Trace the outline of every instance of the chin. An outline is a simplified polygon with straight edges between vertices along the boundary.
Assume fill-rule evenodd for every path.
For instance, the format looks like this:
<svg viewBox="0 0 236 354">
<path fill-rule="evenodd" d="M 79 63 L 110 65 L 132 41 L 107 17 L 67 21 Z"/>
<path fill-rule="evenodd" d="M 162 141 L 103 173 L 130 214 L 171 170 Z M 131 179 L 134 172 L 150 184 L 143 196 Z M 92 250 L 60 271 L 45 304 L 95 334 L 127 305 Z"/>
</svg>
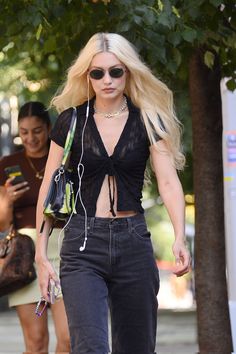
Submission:
<svg viewBox="0 0 236 354">
<path fill-rule="evenodd" d="M 30 148 L 26 149 L 26 153 L 27 152 L 30 154 L 34 155 L 35 154 L 36 155 L 41 153 L 43 151 L 41 149 L 35 148 L 31 148 L 29 149 Z"/>
<path fill-rule="evenodd" d="M 102 92 L 102 96 L 105 98 L 109 98 L 113 99 L 111 98 L 116 98 L 122 94 L 122 93 L 119 92 L 115 90 L 116 91 L 108 92 Z"/>
</svg>

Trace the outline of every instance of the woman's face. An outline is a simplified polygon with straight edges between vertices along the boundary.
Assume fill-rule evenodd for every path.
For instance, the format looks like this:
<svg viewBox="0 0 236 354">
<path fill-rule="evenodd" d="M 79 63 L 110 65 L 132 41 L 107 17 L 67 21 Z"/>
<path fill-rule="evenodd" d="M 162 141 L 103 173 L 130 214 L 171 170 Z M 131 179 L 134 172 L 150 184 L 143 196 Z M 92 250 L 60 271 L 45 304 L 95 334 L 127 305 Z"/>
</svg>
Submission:
<svg viewBox="0 0 236 354">
<path fill-rule="evenodd" d="M 89 70 L 89 78 L 92 86 L 95 92 L 97 98 L 99 97 L 103 99 L 117 98 L 119 96 L 123 95 L 125 89 L 127 74 L 127 70 L 124 64 L 120 62 L 118 58 L 114 54 L 107 52 L 101 52 L 103 53 L 96 54 L 93 58 L 90 65 Z M 95 69 L 103 70 L 104 76 L 101 78 L 96 80 L 90 76 L 90 72 Z M 119 77 L 112 77 L 114 71 L 110 70 L 115 68 L 123 70 L 123 75 L 121 70 L 118 75 Z M 116 71 L 116 76 L 117 76 L 117 69 Z"/>
<path fill-rule="evenodd" d="M 49 129 L 47 125 L 39 118 L 35 116 L 30 117 L 21 118 L 18 124 L 19 128 L 19 135 L 22 140 L 22 143 L 25 149 L 28 156 L 33 157 L 41 157 L 48 153 L 48 149 Z"/>
</svg>

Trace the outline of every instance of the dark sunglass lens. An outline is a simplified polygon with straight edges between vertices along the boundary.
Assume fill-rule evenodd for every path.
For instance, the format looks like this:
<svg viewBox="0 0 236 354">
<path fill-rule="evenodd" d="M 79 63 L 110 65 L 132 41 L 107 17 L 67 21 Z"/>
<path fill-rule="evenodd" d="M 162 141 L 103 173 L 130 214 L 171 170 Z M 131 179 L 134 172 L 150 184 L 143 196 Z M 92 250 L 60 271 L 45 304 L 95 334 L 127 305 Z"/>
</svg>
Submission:
<svg viewBox="0 0 236 354">
<path fill-rule="evenodd" d="M 124 69 L 122 68 L 113 68 L 109 70 L 109 72 L 110 76 L 114 78 L 118 78 L 122 77 L 124 73 Z"/>
<path fill-rule="evenodd" d="M 90 72 L 90 76 L 92 79 L 99 80 L 104 76 L 104 72 L 102 70 L 94 69 L 96 70 L 91 70 Z"/>
</svg>

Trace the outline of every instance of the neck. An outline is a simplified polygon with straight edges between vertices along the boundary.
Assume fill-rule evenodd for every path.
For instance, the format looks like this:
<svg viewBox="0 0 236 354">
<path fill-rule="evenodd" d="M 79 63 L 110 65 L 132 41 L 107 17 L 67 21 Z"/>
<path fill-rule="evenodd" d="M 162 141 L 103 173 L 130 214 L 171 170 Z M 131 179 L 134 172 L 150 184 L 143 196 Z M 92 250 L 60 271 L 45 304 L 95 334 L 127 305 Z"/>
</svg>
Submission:
<svg viewBox="0 0 236 354">
<path fill-rule="evenodd" d="M 30 153 L 32 152 L 25 151 L 26 155 L 30 158 L 40 158 L 45 157 L 48 153 L 48 149 L 44 149 L 46 150 L 43 150 L 39 152 L 35 153 Z"/>
</svg>

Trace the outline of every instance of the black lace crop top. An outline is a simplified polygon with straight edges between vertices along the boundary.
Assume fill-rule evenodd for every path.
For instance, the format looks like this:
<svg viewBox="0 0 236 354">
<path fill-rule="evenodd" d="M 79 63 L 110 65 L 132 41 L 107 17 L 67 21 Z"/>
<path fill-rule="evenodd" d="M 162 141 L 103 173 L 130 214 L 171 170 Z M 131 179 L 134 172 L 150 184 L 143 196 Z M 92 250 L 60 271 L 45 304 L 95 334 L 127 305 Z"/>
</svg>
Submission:
<svg viewBox="0 0 236 354">
<path fill-rule="evenodd" d="M 112 155 L 108 155 L 98 130 L 93 116 L 94 112 L 93 106 L 94 102 L 94 98 L 89 102 L 90 108 L 89 115 L 84 134 L 84 152 L 82 162 L 84 169 L 81 186 L 81 196 L 88 216 L 95 216 L 96 212 L 96 204 L 105 175 L 108 175 L 111 213 L 115 216 L 114 209 L 114 199 L 112 195 L 113 192 L 110 183 L 109 175 L 115 178 L 117 189 L 117 204 L 116 206 L 118 211 L 135 211 L 143 214 L 143 209 L 141 203 L 145 169 L 147 161 L 149 157 L 149 141 L 145 127 L 140 117 L 140 110 L 132 104 L 131 100 L 127 98 L 129 114 L 128 118 L 122 133 Z M 85 123 L 87 102 L 77 108 L 78 117 L 75 134 L 71 150 L 70 163 L 69 167 L 73 170 L 72 175 L 76 194 L 79 182 L 77 168 L 80 158 L 82 145 L 81 134 Z M 60 114 L 51 132 L 51 139 L 63 148 L 70 123 L 72 114 L 72 108 L 71 107 Z M 77 200 L 76 209 L 77 213 L 83 215 L 83 209 L 79 200 Z"/>
</svg>

